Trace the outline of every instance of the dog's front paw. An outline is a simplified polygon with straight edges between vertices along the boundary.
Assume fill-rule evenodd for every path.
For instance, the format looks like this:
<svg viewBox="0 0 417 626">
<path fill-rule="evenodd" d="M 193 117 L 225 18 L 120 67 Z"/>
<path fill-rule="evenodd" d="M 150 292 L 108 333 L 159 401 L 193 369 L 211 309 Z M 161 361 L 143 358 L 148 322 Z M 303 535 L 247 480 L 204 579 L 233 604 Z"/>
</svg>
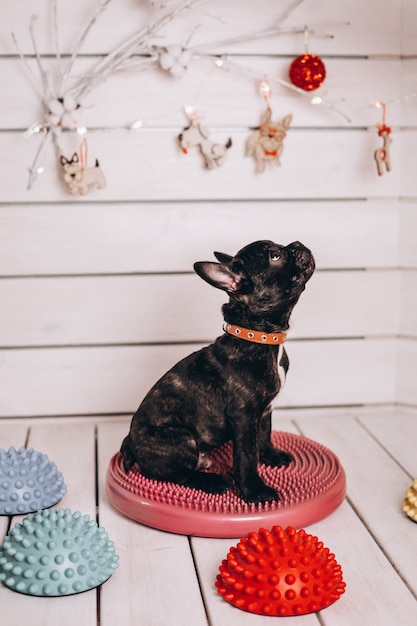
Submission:
<svg viewBox="0 0 417 626">
<path fill-rule="evenodd" d="M 260 460 L 263 464 L 272 466 L 276 467 L 287 466 L 293 461 L 294 461 L 294 457 L 290 454 L 284 451 L 271 447 L 267 449 L 260 453 Z"/>
<path fill-rule="evenodd" d="M 271 487 L 267 485 L 260 479 L 253 484 L 249 487 L 241 488 L 241 492 L 243 497 L 246 502 L 258 504 L 262 504 L 268 502 L 272 502 L 280 500 L 280 497 L 276 490 Z"/>
</svg>

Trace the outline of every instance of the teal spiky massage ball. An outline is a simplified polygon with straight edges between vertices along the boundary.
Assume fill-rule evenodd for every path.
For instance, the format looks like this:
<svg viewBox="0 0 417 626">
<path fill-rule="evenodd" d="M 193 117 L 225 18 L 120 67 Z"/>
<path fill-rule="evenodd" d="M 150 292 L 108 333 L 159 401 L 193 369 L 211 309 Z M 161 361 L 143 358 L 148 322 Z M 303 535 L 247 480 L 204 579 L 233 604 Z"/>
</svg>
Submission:
<svg viewBox="0 0 417 626">
<path fill-rule="evenodd" d="M 12 447 L 7 451 L 0 449 L 0 515 L 22 515 L 50 507 L 58 503 L 66 493 L 66 488 L 62 474 L 58 470 L 55 464 L 49 460 L 47 455 L 39 452 L 31 448 L 27 450 L 23 447 L 16 449 Z"/>
<path fill-rule="evenodd" d="M 72 513 L 69 509 L 57 509 L 53 508 L 28 515 L 11 529 L 0 549 L 0 581 L 13 590 L 29 595 L 38 596 L 58 596 L 75 594 L 95 588 L 106 581 L 118 566 L 119 557 L 115 553 L 113 542 L 109 540 L 107 532 L 88 516 L 77 512 Z"/>
</svg>

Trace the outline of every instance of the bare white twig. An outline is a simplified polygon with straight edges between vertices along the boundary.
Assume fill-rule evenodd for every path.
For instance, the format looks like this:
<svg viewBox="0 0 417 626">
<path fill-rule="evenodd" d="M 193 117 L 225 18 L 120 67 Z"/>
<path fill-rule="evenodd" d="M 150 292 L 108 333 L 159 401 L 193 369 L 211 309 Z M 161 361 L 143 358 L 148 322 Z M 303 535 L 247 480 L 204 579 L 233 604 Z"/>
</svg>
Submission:
<svg viewBox="0 0 417 626">
<path fill-rule="evenodd" d="M 53 6 L 53 17 L 54 33 L 54 37 L 55 51 L 58 69 L 60 77 L 60 83 L 62 80 L 62 75 L 61 58 L 59 42 L 58 14 L 57 7 L 57 3 L 58 2 L 54 1 Z"/>
<path fill-rule="evenodd" d="M 293 12 L 303 1 L 304 0 L 294 0 L 283 14 L 280 19 L 279 21 L 282 22 L 286 20 Z"/>
<path fill-rule="evenodd" d="M 29 170 L 29 177 L 27 187 L 28 191 L 31 189 L 40 172 L 39 163 L 45 152 L 48 145 L 49 145 L 51 138 L 51 132 L 48 130 L 44 130 L 44 134 L 39 147 L 36 153 L 31 167 Z"/>
<path fill-rule="evenodd" d="M 284 28 L 276 27 L 274 28 L 243 35 L 239 37 L 216 41 L 187 48 L 188 50 L 194 53 L 219 47 L 223 47 L 253 40 L 268 38 L 279 35 L 297 33 L 304 33 L 304 27 L 292 27 Z M 329 34 L 318 35 L 320 37 L 331 38 L 334 36 Z M 315 32 L 309 28 L 310 34 Z"/>
<path fill-rule="evenodd" d="M 23 63 L 26 69 L 33 87 L 35 90 L 40 100 L 43 101 L 44 99 L 44 95 L 42 91 L 39 87 L 38 83 L 32 69 L 23 53 L 21 51 L 16 38 L 15 34 L 13 31 L 11 35 L 19 56 Z"/>
<path fill-rule="evenodd" d="M 36 20 L 37 22 L 38 16 L 33 14 L 30 19 L 29 30 L 32 44 L 41 79 L 42 90 L 44 101 L 45 103 L 52 94 L 50 85 L 48 75 L 42 64 L 42 61 L 38 49 L 34 31 L 35 25 Z"/>
<path fill-rule="evenodd" d="M 63 87 L 65 80 L 69 78 L 72 69 L 77 56 L 94 24 L 96 23 L 99 17 L 108 6 L 112 0 L 105 0 L 100 6 L 98 10 L 86 27 L 80 37 L 63 72 L 62 76 L 61 91 Z"/>
<path fill-rule="evenodd" d="M 186 10 L 193 8 L 207 1 L 208 0 L 185 0 L 174 9 L 151 22 L 123 42 L 103 58 L 88 75 L 81 80 L 75 90 L 80 100 L 98 82 L 113 72 L 121 69 L 128 58 L 135 54 L 148 51 L 146 45 L 155 33 Z"/>
</svg>

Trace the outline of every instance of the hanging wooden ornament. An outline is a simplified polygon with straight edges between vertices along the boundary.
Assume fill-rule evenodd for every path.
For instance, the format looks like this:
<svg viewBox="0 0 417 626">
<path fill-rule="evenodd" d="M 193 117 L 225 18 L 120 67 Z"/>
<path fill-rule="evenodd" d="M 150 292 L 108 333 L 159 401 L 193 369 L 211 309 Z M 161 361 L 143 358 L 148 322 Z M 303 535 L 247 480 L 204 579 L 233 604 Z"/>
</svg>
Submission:
<svg viewBox="0 0 417 626">
<path fill-rule="evenodd" d="M 391 132 L 391 128 L 385 124 L 386 106 L 384 102 L 377 102 L 376 105 L 378 108 L 382 108 L 382 123 L 376 125 L 378 130 L 378 134 L 383 140 L 383 146 L 374 152 L 374 157 L 376 161 L 378 174 L 380 177 L 384 172 L 384 165 L 387 172 L 391 171 L 391 164 L 389 147 L 392 141 L 390 136 Z"/>
<path fill-rule="evenodd" d="M 317 89 L 323 85 L 326 75 L 326 69 L 324 64 L 320 57 L 309 53 L 308 49 L 309 39 L 309 32 L 307 27 L 305 27 L 304 34 L 304 39 L 305 53 L 294 59 L 289 68 L 289 78 L 294 85 L 306 91 L 312 91 Z"/>
<path fill-rule="evenodd" d="M 64 179 L 71 194 L 78 194 L 85 195 L 95 188 L 101 189 L 105 187 L 106 183 L 104 175 L 100 167 L 97 158 L 93 167 L 86 167 L 87 163 L 87 157 L 88 151 L 87 140 L 84 138 L 80 146 L 80 156 L 75 152 L 69 160 L 61 154 L 60 161 L 63 171 Z"/>
<path fill-rule="evenodd" d="M 264 172 L 266 166 L 266 162 L 271 161 L 280 166 L 280 159 L 283 149 L 283 141 L 292 120 L 291 113 L 279 121 L 272 121 L 272 111 L 269 101 L 271 90 L 267 80 L 260 81 L 260 91 L 266 103 L 266 109 L 262 118 L 261 123 L 249 137 L 246 148 L 246 156 L 253 156 L 256 162 L 256 171 L 260 173 Z"/>
<path fill-rule="evenodd" d="M 205 167 L 208 169 L 214 169 L 224 164 L 228 151 L 232 145 L 232 139 L 229 137 L 225 144 L 217 143 L 210 139 L 208 130 L 203 126 L 194 110 L 190 107 L 186 112 L 189 118 L 189 123 L 178 136 L 180 147 L 184 154 L 188 154 L 189 147 L 198 147 L 204 160 Z"/>
</svg>

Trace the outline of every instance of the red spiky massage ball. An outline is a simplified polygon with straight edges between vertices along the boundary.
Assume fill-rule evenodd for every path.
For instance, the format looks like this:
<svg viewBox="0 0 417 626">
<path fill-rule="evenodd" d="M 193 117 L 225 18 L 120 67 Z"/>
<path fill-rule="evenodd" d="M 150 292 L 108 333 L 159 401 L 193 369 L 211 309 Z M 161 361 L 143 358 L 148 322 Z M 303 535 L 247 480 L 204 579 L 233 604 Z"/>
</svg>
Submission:
<svg viewBox="0 0 417 626">
<path fill-rule="evenodd" d="M 326 70 L 323 61 L 316 55 L 306 53 L 294 59 L 289 68 L 289 76 L 292 83 L 296 86 L 306 91 L 312 91 L 322 86 L 326 76 Z"/>
<path fill-rule="evenodd" d="M 223 561 L 215 583 L 219 593 L 231 604 L 250 613 L 273 616 L 292 616 L 316 612 L 332 604 L 344 593 L 346 584 L 343 582 L 341 566 L 336 562 L 335 557 L 315 536 L 308 534 L 302 529 L 298 531 L 289 525 L 285 530 L 280 526 L 274 526 L 271 531 L 261 528 L 258 533 L 252 532 L 240 540 L 236 547 L 231 547 L 226 560 Z"/>
</svg>

